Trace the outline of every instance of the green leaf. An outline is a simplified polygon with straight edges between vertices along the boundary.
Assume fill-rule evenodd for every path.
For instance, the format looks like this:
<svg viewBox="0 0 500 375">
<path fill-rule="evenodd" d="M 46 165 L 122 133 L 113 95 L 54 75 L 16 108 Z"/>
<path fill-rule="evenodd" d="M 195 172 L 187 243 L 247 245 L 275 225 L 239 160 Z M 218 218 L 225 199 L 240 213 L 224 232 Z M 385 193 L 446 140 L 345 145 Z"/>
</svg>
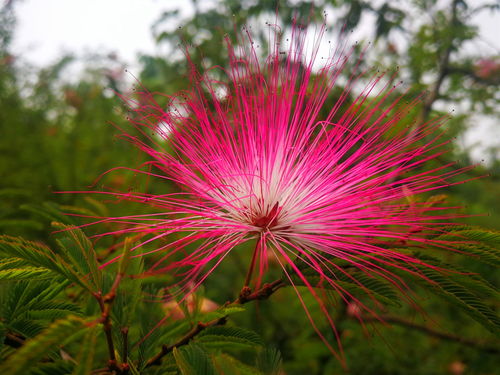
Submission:
<svg viewBox="0 0 500 375">
<path fill-rule="evenodd" d="M 216 372 L 209 354 L 200 346 L 195 344 L 191 344 L 178 348 L 174 348 L 173 353 L 174 357 L 182 375 L 216 375 Z"/>
<path fill-rule="evenodd" d="M 444 246 L 449 247 L 458 251 L 475 256 L 471 258 L 497 267 L 500 266 L 500 232 L 478 228 L 463 226 L 455 228 L 447 234 L 441 235 L 433 239 L 436 241 L 445 241 Z"/>
<path fill-rule="evenodd" d="M 42 310 L 45 305 L 43 305 L 43 301 L 48 301 L 55 297 L 65 287 L 66 283 L 61 283 L 46 281 L 36 281 L 28 282 L 24 281 L 10 284 L 6 294 L 2 296 L 1 315 L 5 322 L 17 319 L 38 304 L 42 303 Z"/>
<path fill-rule="evenodd" d="M 93 367 L 96 347 L 97 336 L 98 330 L 101 328 L 97 325 L 92 326 L 94 327 L 89 328 L 85 336 L 81 345 L 79 353 L 77 359 L 76 365 L 71 375 L 85 375 L 90 374 Z"/>
<path fill-rule="evenodd" d="M 32 337 L 40 332 L 47 323 L 57 319 L 62 318 L 68 315 L 81 315 L 80 308 L 72 303 L 56 300 L 56 296 L 66 287 L 67 282 L 57 282 L 57 280 L 45 281 L 36 280 L 29 282 L 24 281 L 8 284 L 5 289 L 5 293 L 1 295 L 0 304 L 1 302 L 0 314 L 6 327 L 11 330 L 21 334 L 26 337 Z"/>
<path fill-rule="evenodd" d="M 54 301 L 45 301 L 45 300 L 37 303 L 33 303 L 30 307 L 26 314 L 27 317 L 34 320 L 50 320 L 50 321 L 61 318 L 71 314 L 78 315 L 82 315 L 79 307 L 73 304 L 64 302 Z"/>
<path fill-rule="evenodd" d="M 40 333 L 47 326 L 39 322 L 23 318 L 19 318 L 8 323 L 8 328 L 13 331 L 18 333 L 25 337 L 33 337 Z"/>
<path fill-rule="evenodd" d="M 218 374 L 231 375 L 252 375 L 261 374 L 256 368 L 252 367 L 229 355 L 225 353 L 219 353 L 213 357 L 214 365 L 216 369 Z"/>
<path fill-rule="evenodd" d="M 385 305 L 401 306 L 400 298 L 396 288 L 391 284 L 385 280 L 378 277 L 368 275 L 362 271 L 351 271 L 349 276 L 341 273 L 335 275 L 334 282 L 344 293 L 348 293 L 357 298 L 368 297 L 373 299 Z M 322 282 L 323 281 L 316 273 L 306 276 L 307 281 L 313 286 L 321 283 L 321 287 L 338 292 L 333 286 L 328 283 Z M 295 285 L 305 286 L 304 280 L 293 274 L 292 278 Z"/>
<path fill-rule="evenodd" d="M 81 318 L 74 316 L 69 316 L 62 320 L 59 320 L 53 323 L 41 333 L 32 339 L 27 340 L 24 345 L 7 358 L 5 362 L 0 365 L 0 373 L 12 375 L 23 374 L 38 361 L 56 347 L 68 343 L 87 327 Z"/>
<path fill-rule="evenodd" d="M 256 361 L 256 367 L 266 375 L 278 375 L 282 373 L 282 360 L 281 353 L 277 349 L 270 347 L 265 348 L 259 352 Z"/>
<path fill-rule="evenodd" d="M 49 248 L 42 244 L 25 240 L 21 238 L 2 235 L 0 238 L 0 256 L 8 257 L 12 257 L 23 260 L 28 264 L 34 267 L 44 268 L 62 276 L 68 280 L 77 284 L 88 290 L 93 290 L 86 280 L 86 276 L 78 273 L 71 264 L 66 261 L 59 255 L 55 253 Z"/>
<path fill-rule="evenodd" d="M 129 362 L 130 374 L 133 375 L 141 375 L 138 368 L 136 366 L 133 362 Z"/>
<path fill-rule="evenodd" d="M 245 311 L 245 308 L 242 306 L 230 306 L 226 307 L 222 307 L 215 311 L 209 312 L 197 317 L 198 320 L 204 323 L 211 321 L 218 318 L 222 318 L 233 314 Z"/>
<path fill-rule="evenodd" d="M 132 278 L 126 277 L 122 279 L 112 309 L 113 319 L 122 327 L 127 326 L 131 326 L 139 303 L 142 297 L 142 289 L 143 283 L 141 278 Z M 128 271 L 129 274 L 141 274 L 143 270 L 143 258 L 133 258 L 129 260 Z"/>
<path fill-rule="evenodd" d="M 82 231 L 80 228 L 55 222 L 52 225 L 58 229 L 63 231 L 64 237 L 57 240 L 58 244 L 68 258 L 68 261 L 75 265 L 80 274 L 85 276 L 89 275 L 93 286 L 93 291 L 102 290 L 102 273 L 100 271 L 96 253 L 91 242 Z"/>
<path fill-rule="evenodd" d="M 364 294 L 374 298 L 383 304 L 397 306 L 401 306 L 399 294 L 395 286 L 383 279 L 374 276 L 370 276 L 363 272 L 361 271 L 351 273 L 352 278 L 351 278 L 344 274 L 338 275 L 338 283 L 355 296 Z"/>
<path fill-rule="evenodd" d="M 176 321 L 172 323 L 165 321 L 166 324 L 159 324 L 165 316 L 165 312 L 160 303 L 146 303 L 138 304 L 136 311 L 136 316 L 140 317 L 134 320 L 135 324 L 139 326 L 139 340 L 135 343 L 138 347 L 139 369 L 141 369 L 147 359 L 156 354 L 162 344 L 168 344 L 173 338 L 183 334 L 189 330 L 189 323 L 186 321 Z M 143 291 L 152 296 L 157 295 L 157 290 L 148 287 Z M 178 326 L 182 326 L 175 334 L 171 334 Z M 131 341 L 131 346 L 135 346 L 134 345 Z"/>
<path fill-rule="evenodd" d="M 122 274 L 125 274 L 130 263 L 131 255 L 130 249 L 132 246 L 132 241 L 130 238 L 126 238 L 124 242 L 122 253 L 121 257 L 119 261 L 118 272 Z"/>
<path fill-rule="evenodd" d="M 198 343 L 202 343 L 206 347 L 231 349 L 236 348 L 256 348 L 264 345 L 260 337 L 254 332 L 238 327 L 214 326 L 206 329 L 197 335 L 196 340 Z"/>
<path fill-rule="evenodd" d="M 0 270 L 0 281 L 10 281 L 31 280 L 35 280 L 48 279 L 53 277 L 53 272 L 45 268 L 40 267 L 28 266 L 23 266 L 25 267 L 4 269 Z"/>
<path fill-rule="evenodd" d="M 66 360 L 60 360 L 50 363 L 39 363 L 34 367 L 30 368 L 26 375 L 68 375 L 73 367 L 72 363 Z"/>
<path fill-rule="evenodd" d="M 472 318 L 491 331 L 500 333 L 500 320 L 497 314 L 479 298 L 473 294 L 468 288 L 463 286 L 459 279 L 462 277 L 468 278 L 466 274 L 459 277 L 456 275 L 447 275 L 426 266 L 418 266 L 421 273 L 433 283 L 430 283 L 424 279 L 414 278 L 420 284 L 437 294 L 445 298 L 451 303 L 460 308 Z M 467 281 L 465 285 L 471 285 Z"/>
<path fill-rule="evenodd" d="M 476 227 L 469 227 L 465 226 L 463 227 L 455 228 L 449 232 L 449 234 L 437 237 L 436 239 L 442 239 L 443 237 L 451 235 L 454 236 L 455 240 L 465 239 L 485 244 L 492 247 L 496 248 L 500 247 L 500 232 Z"/>
<path fill-rule="evenodd" d="M 7 285 L 5 293 L 1 294 L 0 307 L 0 316 L 2 317 L 4 326 L 10 331 L 18 333 L 27 338 L 33 337 L 38 334 L 47 326 L 48 322 L 71 315 L 81 314 L 80 308 L 73 304 L 53 299 L 65 287 L 66 283 L 61 283 L 45 281 L 24 282 L 24 281 Z"/>
<path fill-rule="evenodd" d="M 421 254 L 418 250 L 412 254 L 419 259 L 430 265 L 434 266 L 450 271 L 447 275 L 450 279 L 465 287 L 470 291 L 476 293 L 476 294 L 494 298 L 495 300 L 499 298 L 499 293 L 496 287 L 492 285 L 480 275 L 476 273 L 471 273 L 467 270 L 457 265 L 443 262 L 436 258 L 426 254 Z"/>
</svg>

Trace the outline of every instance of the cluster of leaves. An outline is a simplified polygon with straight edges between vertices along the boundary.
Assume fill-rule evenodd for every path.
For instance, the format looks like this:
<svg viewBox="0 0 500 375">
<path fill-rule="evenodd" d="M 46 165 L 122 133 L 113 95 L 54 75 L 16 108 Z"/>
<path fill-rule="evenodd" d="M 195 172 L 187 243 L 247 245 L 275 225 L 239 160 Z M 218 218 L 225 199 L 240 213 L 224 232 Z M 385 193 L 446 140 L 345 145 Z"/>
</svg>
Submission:
<svg viewBox="0 0 500 375">
<path fill-rule="evenodd" d="M 165 279 L 158 276 L 144 278 L 144 258 L 130 258 L 129 244 L 126 240 L 120 262 L 103 268 L 98 266 L 103 253 L 95 250 L 91 242 L 79 228 L 55 222 L 57 248 L 52 249 L 41 243 L 5 235 L 0 237 L 0 281 L 2 285 L 0 297 L 0 372 L 11 374 L 89 374 L 97 371 L 138 374 L 279 374 L 282 368 L 281 353 L 276 349 L 269 347 L 256 332 L 238 326 L 238 316 L 251 313 L 239 302 L 227 303 L 212 311 L 204 311 L 197 305 L 163 303 Z M 413 276 L 408 281 L 458 308 L 490 332 L 500 333 L 500 320 L 493 306 L 498 297 L 491 275 L 467 272 L 438 247 L 429 252 L 407 247 L 401 249 L 437 268 L 421 267 L 420 271 L 425 278 Z M 338 285 L 364 303 L 377 305 L 383 311 L 380 322 L 370 316 L 363 317 L 362 321 L 378 324 L 384 320 L 471 348 L 479 353 L 499 354 L 493 338 L 479 340 L 437 331 L 431 326 L 405 320 L 402 302 L 407 296 L 384 279 L 353 269 L 352 278 L 336 275 Z M 451 247 L 457 252 L 465 251 L 471 255 L 466 261 L 482 263 L 494 271 L 500 263 L 500 233 L 476 228 L 462 226 L 434 240 L 451 241 Z M 344 330 L 360 316 L 349 315 L 349 306 L 336 305 L 338 330 Z M 304 266 L 303 273 L 314 283 L 316 275 Z M 260 306 L 267 309 L 274 306 L 272 300 Z M 173 308 L 183 313 L 174 318 Z M 300 314 L 301 306 L 295 306 L 295 315 Z M 389 315 L 390 310 L 399 311 L 399 315 Z M 311 313 L 315 316 L 320 313 L 312 307 Z M 112 355 L 109 351 L 110 340 L 113 344 Z M 330 298 L 335 299 L 336 295 L 332 289 Z M 203 301 L 204 296 L 200 294 L 195 297 Z M 283 288 L 284 295 L 292 288 Z M 330 361 L 332 368 L 338 365 Z M 401 277 L 410 277 L 402 272 Z M 299 289 L 301 280 L 297 279 Z"/>
<path fill-rule="evenodd" d="M 492 305 L 500 296 L 495 286 L 488 280 L 476 273 L 472 274 L 463 267 L 443 259 L 443 249 L 438 246 L 432 245 L 424 249 L 408 247 L 396 249 L 401 253 L 410 255 L 416 259 L 421 260 L 425 265 L 416 264 L 415 269 L 422 277 L 411 276 L 412 283 L 416 283 L 462 310 L 472 318 L 495 334 L 499 334 L 500 320 Z M 457 251 L 473 256 L 475 261 L 484 263 L 491 267 L 492 272 L 500 266 L 500 233 L 478 228 L 458 227 L 444 235 L 437 236 L 434 241 L 446 241 L 446 251 Z M 336 276 L 338 285 L 354 295 L 365 294 L 371 296 L 377 301 L 385 305 L 400 304 L 397 291 L 392 284 L 382 278 L 364 274 L 355 273 L 349 277 L 344 274 Z M 302 271 L 310 277 L 314 277 L 315 273 L 312 269 L 306 267 Z M 407 273 L 394 271 L 402 277 L 408 277 Z M 300 278 L 295 281 L 300 283 Z"/>
<path fill-rule="evenodd" d="M 108 365 L 106 321 L 100 301 L 113 290 L 109 321 L 111 328 L 110 337 L 117 343 L 114 354 L 118 362 L 127 365 L 117 372 L 136 374 L 175 373 L 190 374 L 277 374 L 282 365 L 279 351 L 265 346 L 261 338 L 254 332 L 225 323 L 230 315 L 244 311 L 242 306 L 224 306 L 210 312 L 202 312 L 197 309 L 184 309 L 186 318 L 168 319 L 170 309 L 161 302 L 164 282 L 161 278 L 144 279 L 136 276 L 143 273 L 142 259 L 123 257 L 120 264 L 101 269 L 98 264 L 98 255 L 89 239 L 76 227 L 54 223 L 55 228 L 60 231 L 57 249 L 52 249 L 40 243 L 25 240 L 18 237 L 4 236 L 0 237 L 0 283 L 2 281 L 0 323 L 0 373 L 14 374 L 88 374 Z M 194 328 L 201 327 L 193 339 L 174 345 Z M 166 347 L 164 355 L 155 360 L 155 355 L 162 350 L 162 346 Z M 123 272 L 124 278 L 117 284 L 115 278 Z M 125 253 L 130 254 L 125 246 Z"/>
</svg>

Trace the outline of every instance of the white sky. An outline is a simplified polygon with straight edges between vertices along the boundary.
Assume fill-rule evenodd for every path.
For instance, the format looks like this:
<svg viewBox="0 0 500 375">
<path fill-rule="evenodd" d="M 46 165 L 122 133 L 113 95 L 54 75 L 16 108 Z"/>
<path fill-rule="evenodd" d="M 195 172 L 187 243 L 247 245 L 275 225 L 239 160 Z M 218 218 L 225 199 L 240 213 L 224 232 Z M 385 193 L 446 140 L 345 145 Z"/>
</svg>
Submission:
<svg viewBox="0 0 500 375">
<path fill-rule="evenodd" d="M 150 27 L 169 4 L 182 2 L 183 0 L 174 1 L 132 0 L 25 0 L 15 3 L 15 10 L 18 21 L 13 43 L 14 53 L 20 55 L 31 63 L 42 66 L 55 61 L 62 52 L 117 52 L 120 57 L 129 63 L 134 62 L 137 52 L 155 53 L 155 47 Z"/>
<path fill-rule="evenodd" d="M 163 11 L 182 6 L 184 15 L 191 13 L 191 0 L 18 0 L 14 3 L 18 22 L 13 41 L 12 52 L 35 66 L 42 66 L 55 62 L 62 52 L 74 52 L 80 56 L 87 52 L 98 52 L 103 53 L 116 52 L 119 58 L 133 68 L 137 61 L 137 53 L 159 54 L 152 35 L 151 27 Z M 469 52 L 485 56 L 500 54 L 500 38 L 498 38 L 500 19 L 498 13 L 494 16 L 488 12 L 482 12 L 474 21 L 480 28 L 481 41 L 468 47 Z M 500 125 L 488 121 L 478 133 L 477 129 L 466 138 L 469 144 L 479 140 L 485 145 L 497 143 L 500 136 Z M 200 0 L 202 4 L 212 3 L 214 0 Z M 480 0 L 470 0 L 471 4 Z"/>
<path fill-rule="evenodd" d="M 191 13 L 191 0 L 16 0 L 15 7 L 18 23 L 13 44 L 14 52 L 35 65 L 42 66 L 55 61 L 61 52 L 73 51 L 79 53 L 86 51 L 118 52 L 121 58 L 130 63 L 134 62 L 138 52 L 149 53 L 157 52 L 150 27 L 163 11 L 181 6 L 184 14 Z M 475 22 L 480 27 L 483 43 L 480 49 L 490 54 L 500 52 L 500 42 L 498 36 L 500 19 L 499 15 L 493 16 L 487 12 L 482 12 Z M 214 2 L 209 0 L 202 0 L 201 3 Z"/>
</svg>

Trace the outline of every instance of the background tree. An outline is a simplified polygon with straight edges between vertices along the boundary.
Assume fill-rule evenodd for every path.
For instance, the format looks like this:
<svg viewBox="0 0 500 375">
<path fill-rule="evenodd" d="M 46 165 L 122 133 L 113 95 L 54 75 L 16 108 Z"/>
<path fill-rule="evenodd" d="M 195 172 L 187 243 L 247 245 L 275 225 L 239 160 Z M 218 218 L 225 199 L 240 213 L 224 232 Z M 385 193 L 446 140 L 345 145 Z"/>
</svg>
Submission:
<svg viewBox="0 0 500 375">
<path fill-rule="evenodd" d="M 200 374 L 223 369 L 229 374 L 276 373 L 281 366 L 287 374 L 329 374 L 343 371 L 309 326 L 291 288 L 282 288 L 267 301 L 251 301 L 243 306 L 220 307 L 215 313 L 202 310 L 203 302 L 215 301 L 220 305 L 235 298 L 234 281 L 244 276 L 247 259 L 237 255 L 210 278 L 194 300 L 180 306 L 149 302 L 147 296 L 162 299 L 164 279 L 158 277 L 139 282 L 125 275 L 138 273 L 147 266 L 138 261 L 125 261 L 119 266 L 96 270 L 94 265 L 123 249 L 115 239 L 101 240 L 92 245 L 78 229 L 55 235 L 52 221 L 81 225 L 86 220 L 61 214 L 70 212 L 93 216 L 119 216 L 124 208 L 114 202 L 98 200 L 91 195 L 53 193 L 59 191 L 85 190 L 104 172 L 118 166 L 138 166 L 146 160 L 126 142 L 116 138 L 116 127 L 126 126 L 127 110 L 115 93 L 133 95 L 121 62 L 114 56 L 90 55 L 77 79 L 68 80 L 64 71 L 79 60 L 73 56 L 62 56 L 57 63 L 40 69 L 27 66 L 22 57 L 11 54 L 10 45 L 15 26 L 13 2 L 6 2 L 0 13 L 0 197 L 0 232 L 33 240 L 36 244 L 9 237 L 0 238 L 0 267 L 1 335 L 0 359 L 6 373 L 66 374 L 107 372 Z M 310 23 L 323 23 L 326 16 L 331 41 L 361 33 L 372 43 L 362 61 L 363 67 L 397 72 L 393 82 L 404 81 L 399 89 L 410 99 L 427 89 L 422 105 L 407 119 L 409 127 L 454 109 L 453 118 L 446 123 L 446 136 L 454 140 L 454 151 L 438 163 L 459 160 L 459 166 L 476 162 L 460 144 L 466 130 L 476 127 L 477 118 L 498 120 L 500 69 L 498 50 L 489 55 L 470 53 L 466 45 L 479 42 L 481 37 L 472 22 L 479 12 L 499 12 L 499 2 L 446 1 L 440 2 L 421 0 L 389 1 L 315 0 L 315 12 L 307 1 L 281 1 L 277 17 L 275 1 L 251 1 L 221 0 L 208 10 L 193 0 L 194 15 L 179 21 L 179 10 L 165 12 L 152 27 L 157 42 L 169 52 L 164 56 L 142 56 L 138 79 L 148 90 L 174 94 L 188 86 L 186 65 L 180 45 L 189 45 L 191 57 L 197 66 L 228 65 L 223 37 L 237 27 L 248 25 L 263 55 L 267 49 L 269 25 L 278 21 L 285 37 L 291 26 L 291 19 L 297 13 Z M 435 276 L 436 289 L 416 284 L 414 289 L 427 316 L 415 316 L 415 311 L 398 303 L 397 292 L 374 280 L 370 292 L 387 305 L 382 316 L 391 327 L 366 318 L 364 326 L 353 318 L 356 305 L 341 306 L 334 315 L 342 337 L 351 374 L 476 374 L 495 373 L 498 345 L 488 319 L 495 320 L 498 255 L 492 249 L 500 245 L 499 235 L 485 230 L 466 232 L 482 243 L 477 249 L 464 249 L 482 255 L 482 260 L 447 255 L 435 260 L 474 273 L 443 280 Z M 446 190 L 447 199 L 466 208 L 465 223 L 493 229 L 500 229 L 499 147 L 491 149 L 477 168 L 468 172 L 473 180 Z M 177 187 L 139 179 L 131 172 L 123 171 L 102 176 L 89 190 L 105 187 L 118 190 L 137 189 L 154 193 L 173 190 Z M 172 308 L 181 312 L 179 320 L 168 323 L 145 341 L 140 340 Z M 78 251 L 92 255 L 91 260 L 77 257 Z M 85 228 L 88 237 L 103 230 Z M 195 338 L 192 344 L 184 346 L 186 337 Z M 340 93 L 333 93 L 330 99 L 333 103 Z M 196 328 L 199 320 L 207 327 Z M 275 349 L 264 349 L 269 342 Z M 117 354 L 108 347 L 111 341 Z"/>
</svg>

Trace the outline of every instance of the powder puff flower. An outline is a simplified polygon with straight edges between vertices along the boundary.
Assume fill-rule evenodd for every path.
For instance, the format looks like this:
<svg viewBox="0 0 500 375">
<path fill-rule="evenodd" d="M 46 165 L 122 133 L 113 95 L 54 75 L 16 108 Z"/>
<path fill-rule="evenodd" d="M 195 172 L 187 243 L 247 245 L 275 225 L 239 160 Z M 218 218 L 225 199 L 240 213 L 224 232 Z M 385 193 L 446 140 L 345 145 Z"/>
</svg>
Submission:
<svg viewBox="0 0 500 375">
<path fill-rule="evenodd" d="M 359 63 L 351 64 L 353 50 L 342 45 L 324 58 L 318 58 L 324 27 L 313 34 L 295 23 L 287 40 L 279 30 L 272 32 L 268 57 L 262 62 L 248 32 L 234 45 L 227 41 L 229 59 L 228 68 L 216 67 L 200 73 L 187 55 L 191 88 L 175 95 L 159 97 L 168 101 L 167 106 L 158 104 L 157 96 L 145 91 L 138 93 L 138 99 L 126 98 L 131 110 L 130 120 L 142 135 L 123 134 L 149 156 L 148 170 L 137 170 L 151 177 L 173 182 L 179 191 L 162 195 L 133 192 L 103 192 L 119 198 L 143 203 L 154 208 L 156 213 L 107 218 L 109 222 L 122 223 L 120 229 L 106 234 L 141 235 L 142 241 L 133 251 L 139 256 L 157 253 L 150 271 L 168 273 L 177 277 L 176 288 L 186 295 L 193 291 L 233 252 L 247 248 L 238 246 L 251 241 L 255 250 L 247 254 L 249 267 L 244 287 L 260 286 L 271 258 L 283 268 L 284 280 L 292 283 L 307 313 L 307 307 L 295 284 L 305 285 L 317 300 L 330 324 L 335 327 L 320 293 L 321 287 L 336 290 L 348 304 L 357 300 L 336 281 L 340 275 L 352 278 L 349 267 L 387 280 L 400 289 L 406 287 L 395 271 L 418 273 L 414 265 L 422 262 L 405 253 L 387 248 L 387 242 L 426 244 L 427 232 L 437 230 L 451 218 L 442 207 L 425 207 L 411 201 L 413 196 L 453 184 L 453 177 L 462 172 L 444 164 L 427 170 L 426 164 L 444 153 L 439 119 L 423 124 L 410 124 L 406 118 L 421 98 L 407 102 L 396 86 L 385 83 L 383 74 L 359 71 Z M 317 273 L 319 284 L 304 276 L 304 267 Z M 358 95 L 353 94 L 361 76 L 366 83 Z M 332 100 L 333 94 L 339 87 L 341 92 Z M 142 250 L 147 243 L 152 250 Z"/>
</svg>

